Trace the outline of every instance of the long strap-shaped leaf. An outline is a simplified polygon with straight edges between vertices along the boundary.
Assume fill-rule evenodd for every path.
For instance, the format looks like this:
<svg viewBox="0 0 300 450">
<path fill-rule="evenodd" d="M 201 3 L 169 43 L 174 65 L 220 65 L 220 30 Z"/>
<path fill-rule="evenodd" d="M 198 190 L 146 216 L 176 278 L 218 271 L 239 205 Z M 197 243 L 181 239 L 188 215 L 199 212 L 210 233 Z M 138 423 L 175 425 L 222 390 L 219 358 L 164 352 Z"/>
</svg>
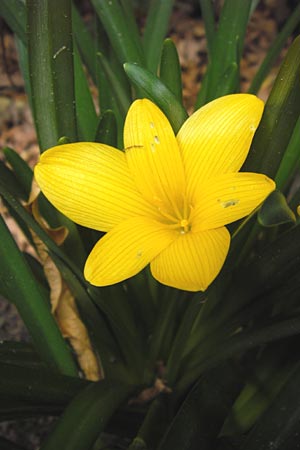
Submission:
<svg viewBox="0 0 300 450">
<path fill-rule="evenodd" d="M 163 42 L 166 35 L 171 12 L 175 0 L 152 0 L 150 3 L 143 39 L 143 44 L 147 67 L 150 71 L 156 74 Z"/>
<path fill-rule="evenodd" d="M 222 362 L 227 360 L 232 357 L 262 345 L 280 340 L 284 338 L 300 334 L 300 316 L 294 318 L 282 321 L 269 325 L 236 334 L 226 340 L 222 339 L 217 340 L 210 349 L 210 354 L 206 351 L 200 348 L 189 355 L 184 366 L 185 371 L 182 377 L 179 381 L 177 385 L 178 390 L 185 389 L 189 386 L 203 373 L 208 369 L 216 367 Z M 191 362 L 188 365 L 187 361 Z"/>
<path fill-rule="evenodd" d="M 26 42 L 26 34 L 25 30 L 26 26 L 26 13 L 25 9 L 24 4 L 21 0 L 1 0 L 0 5 L 0 16 L 4 18 L 6 22 L 9 26 L 18 36 L 21 40 L 24 45 Z"/>
<path fill-rule="evenodd" d="M 299 400 L 300 390 L 300 369 L 299 364 L 293 375 L 287 381 L 287 382 L 270 406 L 265 412 L 249 434 L 245 442 L 241 447 L 241 450 L 268 450 L 272 448 L 278 450 L 295 450 L 299 444 L 300 410 L 300 404 Z"/>
<path fill-rule="evenodd" d="M 207 102 L 224 95 L 237 91 L 239 86 L 239 64 L 242 53 L 245 33 L 251 4 L 251 0 L 245 0 L 241 2 L 238 0 L 226 0 L 222 9 L 218 30 L 213 40 L 209 65 L 204 80 L 205 89 L 201 88 L 197 99 L 196 106 L 198 108 Z"/>
<path fill-rule="evenodd" d="M 79 393 L 77 397 L 70 403 L 54 430 L 49 437 L 44 445 L 42 445 L 41 450 L 55 450 L 59 449 L 70 450 L 85 450 L 90 449 L 97 438 L 105 429 L 107 423 L 114 412 L 126 399 L 134 390 L 133 386 L 123 385 L 118 382 L 110 382 L 105 380 L 90 385 Z"/>
<path fill-rule="evenodd" d="M 37 285 L 36 281 L 25 260 L 16 245 L 1 216 L 0 219 L 0 234 L 1 238 L 0 247 L 0 258 L 1 262 L 0 277 L 0 288 L 2 293 L 14 302 L 32 337 L 34 344 L 42 359 L 50 366 L 64 374 L 76 376 L 77 372 L 76 366 L 72 358 L 70 350 L 63 338 L 51 313 L 49 304 Z"/>
<path fill-rule="evenodd" d="M 97 14 L 98 15 L 109 38 L 111 44 L 118 58 L 121 63 L 132 62 L 142 63 L 143 59 L 143 54 L 137 27 L 134 21 L 132 21 L 118 0 L 91 0 Z"/>
<path fill-rule="evenodd" d="M 253 140 L 250 153 L 244 166 L 244 171 L 260 171 L 271 177 L 275 177 L 276 173 L 278 169 L 300 113 L 300 36 L 298 36 L 291 45 L 279 72 L 272 90 L 266 104 L 262 119 Z"/>
<path fill-rule="evenodd" d="M 272 45 L 254 77 L 248 92 L 251 93 L 256 93 L 259 89 L 262 83 L 270 69 L 272 65 L 276 60 L 285 44 L 288 38 L 294 30 L 298 25 L 300 21 L 300 3 L 294 10 L 293 12 L 286 22 L 284 26 L 272 44 Z"/>
<path fill-rule="evenodd" d="M 182 450 L 201 449 L 205 450 L 216 448 L 216 440 L 225 419 L 231 407 L 239 392 L 241 380 L 239 376 L 229 364 L 225 364 L 216 369 L 212 370 L 207 373 L 200 379 L 189 393 L 167 431 L 158 449 L 159 450 Z"/>
<path fill-rule="evenodd" d="M 163 44 L 160 65 L 160 78 L 165 85 L 176 97 L 180 104 L 182 104 L 182 91 L 181 70 L 179 58 L 177 50 L 175 45 L 171 39 L 166 39 Z"/>
<path fill-rule="evenodd" d="M 79 393 L 81 389 L 85 388 L 90 382 L 78 378 L 62 375 L 50 370 L 45 367 L 29 367 L 16 363 L 10 364 L 0 361 L 0 387 L 1 411 L 4 412 L 4 398 L 7 406 L 10 400 L 17 400 L 29 404 L 34 404 L 55 405 L 61 408 L 67 405 L 73 397 Z"/>
<path fill-rule="evenodd" d="M 28 44 L 28 52 L 34 115 L 41 149 L 43 150 L 57 144 L 58 140 L 61 136 L 67 136 L 72 141 L 77 139 L 75 107 L 72 42 L 71 0 L 27 0 Z"/>
<path fill-rule="evenodd" d="M 125 71 L 129 78 L 144 94 L 147 97 L 157 104 L 167 117 L 170 122 L 175 133 L 177 133 L 184 122 L 188 117 L 187 113 L 183 107 L 178 101 L 174 94 L 166 87 L 162 81 L 150 72 L 137 64 L 127 63 L 124 66 Z"/>
</svg>

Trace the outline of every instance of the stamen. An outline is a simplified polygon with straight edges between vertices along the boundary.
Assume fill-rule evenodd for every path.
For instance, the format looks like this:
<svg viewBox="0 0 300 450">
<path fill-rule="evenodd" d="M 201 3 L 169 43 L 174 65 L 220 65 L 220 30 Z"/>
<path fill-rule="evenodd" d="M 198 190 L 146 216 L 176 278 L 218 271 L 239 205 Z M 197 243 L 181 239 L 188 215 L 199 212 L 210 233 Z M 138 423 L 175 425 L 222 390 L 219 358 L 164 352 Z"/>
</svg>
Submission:
<svg viewBox="0 0 300 450">
<path fill-rule="evenodd" d="M 163 210 L 159 207 L 158 210 L 161 215 L 172 222 L 174 222 L 177 227 L 178 227 L 178 218 L 175 217 Z"/>
<path fill-rule="evenodd" d="M 182 219 L 180 222 L 180 232 L 181 234 L 185 234 L 185 233 L 189 232 L 191 227 L 189 221 L 186 219 Z"/>
</svg>

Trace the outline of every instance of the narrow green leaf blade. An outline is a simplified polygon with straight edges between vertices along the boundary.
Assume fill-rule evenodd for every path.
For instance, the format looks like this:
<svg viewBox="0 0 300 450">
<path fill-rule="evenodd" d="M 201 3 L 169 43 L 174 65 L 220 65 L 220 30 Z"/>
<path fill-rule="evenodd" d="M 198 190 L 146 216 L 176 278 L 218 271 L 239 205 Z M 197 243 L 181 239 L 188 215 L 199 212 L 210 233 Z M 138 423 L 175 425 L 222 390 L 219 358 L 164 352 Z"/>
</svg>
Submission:
<svg viewBox="0 0 300 450">
<path fill-rule="evenodd" d="M 0 16 L 4 18 L 4 19 L 11 29 L 19 38 L 24 45 L 26 42 L 26 9 L 23 0 L 2 0 L 0 3 Z"/>
<path fill-rule="evenodd" d="M 92 3 L 96 11 L 109 38 L 111 44 L 119 60 L 122 64 L 126 62 L 132 62 L 143 63 L 143 54 L 140 41 L 138 34 L 137 27 L 133 25 L 132 20 L 128 21 L 127 13 L 123 9 L 119 1 L 120 0 L 109 1 L 111 0 L 92 0 Z"/>
<path fill-rule="evenodd" d="M 74 66 L 75 88 L 76 115 L 77 119 L 78 129 L 78 136 L 79 140 L 84 141 L 92 141 L 94 137 L 98 118 L 95 109 L 92 97 L 88 84 L 86 76 L 83 69 L 79 53 L 76 44 L 74 47 Z"/>
<path fill-rule="evenodd" d="M 213 3 L 209 0 L 200 0 L 200 4 L 202 16 L 204 22 L 207 45 L 208 55 L 210 59 L 211 56 L 216 29 L 215 31 L 215 19 L 214 14 Z"/>
<path fill-rule="evenodd" d="M 295 127 L 290 140 L 283 157 L 275 178 L 276 185 L 278 189 L 282 189 L 286 187 L 292 180 L 295 174 L 300 158 L 299 152 L 300 144 L 300 115 Z"/>
<path fill-rule="evenodd" d="M 8 147 L 2 149 L 6 159 L 12 167 L 12 168 L 17 179 L 24 190 L 28 199 L 31 189 L 32 182 L 33 176 L 33 171 L 18 153 L 12 149 Z"/>
<path fill-rule="evenodd" d="M 270 227 L 280 225 L 286 223 L 293 223 L 297 221 L 295 215 L 288 205 L 285 196 L 279 191 L 275 189 L 268 197 L 260 209 L 258 213 L 258 220 L 259 224 L 265 227 Z"/>
<path fill-rule="evenodd" d="M 267 74 L 270 70 L 272 65 L 276 60 L 285 44 L 288 38 L 300 22 L 300 3 L 294 10 L 290 16 L 287 20 L 282 29 L 272 44 L 265 58 L 259 68 L 253 79 L 250 87 L 248 93 L 257 93 L 261 85 Z"/>
<path fill-rule="evenodd" d="M 189 450 L 199 448 L 206 450 L 216 448 L 216 441 L 225 419 L 231 407 L 239 392 L 241 381 L 231 366 L 227 364 L 210 371 L 205 374 L 196 384 L 189 393 L 171 424 L 160 445 L 158 450 Z"/>
<path fill-rule="evenodd" d="M 124 68 L 129 78 L 137 87 L 143 91 L 144 95 L 155 103 L 164 112 L 171 124 L 175 133 L 177 133 L 183 123 L 188 117 L 187 113 L 180 103 L 178 101 L 175 96 L 157 77 L 147 70 L 136 64 L 125 63 Z"/>
<path fill-rule="evenodd" d="M 179 58 L 175 45 L 171 39 L 165 39 L 162 50 L 160 66 L 160 79 L 165 85 L 175 96 L 178 102 L 182 104 L 182 90 L 181 73 L 181 69 L 180 65 Z"/>
<path fill-rule="evenodd" d="M 0 391 L 1 407 L 5 398 L 8 405 L 10 400 L 12 400 L 33 404 L 56 405 L 61 407 L 66 406 L 68 402 L 84 388 L 90 384 L 88 381 L 70 376 L 62 375 L 45 367 L 39 367 L 25 366 L 15 363 L 11 364 L 0 361 Z"/>
<path fill-rule="evenodd" d="M 58 448 L 66 450 L 86 450 L 92 447 L 98 436 L 104 431 L 108 421 L 114 412 L 126 399 L 133 391 L 133 387 L 116 382 L 112 382 L 106 380 L 90 385 L 79 393 L 66 409 L 63 415 L 57 424 L 54 430 L 48 438 L 44 445 L 42 445 L 41 450 L 57 450 Z"/>
<path fill-rule="evenodd" d="M 196 103 L 196 109 L 219 96 L 224 95 L 238 91 L 239 85 L 239 65 L 243 50 L 245 34 L 250 12 L 251 0 L 245 0 L 241 2 L 238 0 L 226 0 L 222 9 L 217 32 L 213 40 L 213 44 L 212 48 L 210 61 L 205 76 L 205 95 L 200 91 Z M 222 86 L 225 74 L 228 79 L 226 85 Z"/>
<path fill-rule="evenodd" d="M 269 407 L 247 437 L 245 443 L 241 446 L 241 450 L 268 450 L 271 448 L 278 450 L 292 450 L 296 449 L 299 443 L 300 411 L 299 396 L 300 374 L 299 364 L 293 375 L 290 376 L 285 385 Z"/>
<path fill-rule="evenodd" d="M 295 39 L 288 52 L 283 62 L 267 102 L 265 108 L 259 127 L 254 137 L 249 155 L 243 168 L 246 171 L 256 171 L 264 173 L 274 179 L 294 129 L 295 125 L 300 114 L 300 36 Z"/>
<path fill-rule="evenodd" d="M 97 85 L 97 67 L 96 48 L 96 44 L 90 32 L 81 17 L 75 5 L 73 3 L 72 8 L 72 25 L 75 43 L 79 51 L 81 57 L 88 70 L 89 73 L 95 85 Z"/>
<path fill-rule="evenodd" d="M 5 163 L 0 160 L 0 177 L 1 183 L 5 184 L 9 190 L 13 193 L 15 197 L 21 199 L 26 200 L 26 192 L 23 188 L 21 184 L 18 180 L 15 174 L 7 167 Z"/>
<path fill-rule="evenodd" d="M 1 291 L 4 296 L 14 302 L 21 316 L 31 335 L 35 346 L 42 359 L 47 362 L 50 366 L 68 375 L 77 376 L 77 369 L 68 346 L 61 334 L 51 312 L 49 303 L 40 290 L 37 283 L 24 258 L 18 249 L 1 216 L 0 218 L 0 233 L 1 237 L 0 252 L 1 268 L 0 273 L 1 287 Z"/>
<path fill-rule="evenodd" d="M 129 97 L 127 92 L 124 90 L 123 86 L 118 77 L 113 70 L 109 62 L 102 53 L 98 53 L 97 55 L 102 69 L 105 74 L 115 98 L 120 111 L 124 119 L 129 108 L 131 101 L 130 97 Z"/>
<path fill-rule="evenodd" d="M 67 136 L 74 142 L 77 138 L 74 88 L 72 31 L 71 12 L 71 0 L 27 0 L 28 44 L 29 65 L 33 106 L 33 112 L 37 129 L 40 146 L 42 150 L 56 145 L 60 136 Z"/>
<path fill-rule="evenodd" d="M 117 124 L 114 112 L 110 110 L 106 110 L 100 118 L 97 129 L 95 138 L 95 142 L 100 142 L 117 148 Z"/>
<path fill-rule="evenodd" d="M 170 16 L 173 6 L 175 0 L 152 0 L 148 11 L 144 34 L 143 37 L 143 46 L 146 57 L 146 65 L 149 70 L 155 74 L 157 73 L 157 70 L 163 42 L 167 32 Z"/>
</svg>

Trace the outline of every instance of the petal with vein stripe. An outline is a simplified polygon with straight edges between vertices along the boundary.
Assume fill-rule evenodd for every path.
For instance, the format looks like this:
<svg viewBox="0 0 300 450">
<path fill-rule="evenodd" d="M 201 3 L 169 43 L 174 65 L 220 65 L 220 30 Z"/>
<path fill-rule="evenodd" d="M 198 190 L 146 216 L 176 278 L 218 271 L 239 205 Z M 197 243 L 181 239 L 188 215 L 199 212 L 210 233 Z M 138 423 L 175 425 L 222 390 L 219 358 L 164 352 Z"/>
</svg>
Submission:
<svg viewBox="0 0 300 450">
<path fill-rule="evenodd" d="M 120 222 L 130 217 L 144 214 L 150 216 L 154 210 L 142 197 L 136 188 L 129 171 L 124 153 L 112 147 L 103 144 L 87 143 L 75 143 L 55 147 L 44 152 L 35 168 L 35 177 L 44 194 L 55 207 L 75 222 L 87 227 L 103 231 L 107 231 Z"/>
<path fill-rule="evenodd" d="M 248 215 L 263 202 L 268 195 L 275 189 L 275 183 L 269 178 L 262 174 L 239 172 L 241 173 L 226 174 L 209 180 L 202 188 L 200 186 L 197 195 L 197 205 L 192 221 L 192 227 L 195 232 L 202 230 L 220 227 L 240 219 Z"/>
<path fill-rule="evenodd" d="M 230 235 L 226 227 L 196 233 L 190 232 L 181 236 L 157 256 L 151 263 L 151 270 L 152 274 L 157 280 L 163 284 L 187 291 L 204 291 L 212 282 L 221 270 L 229 249 L 230 241 Z"/>
<path fill-rule="evenodd" d="M 98 241 L 89 256 L 86 263 L 84 273 L 87 280 L 94 285 L 99 286 L 105 286 L 120 282 L 138 273 L 154 258 L 163 250 L 169 246 L 176 238 L 178 233 L 168 229 L 158 222 L 144 217 L 136 217 L 127 220 L 119 224 Z"/>
<path fill-rule="evenodd" d="M 124 132 L 124 141 L 126 154 L 129 167 L 138 188 L 145 198 L 151 203 L 155 205 L 159 208 L 166 208 L 168 211 L 182 208 L 183 195 L 185 187 L 183 165 L 175 136 L 170 124 L 165 116 L 159 108 L 150 101 L 146 99 L 134 101 L 128 112 L 125 123 Z"/>
<path fill-rule="evenodd" d="M 241 167 L 247 156 L 253 136 L 258 125 L 263 111 L 263 102 L 253 95 L 247 94 L 232 94 L 217 99 L 204 106 L 194 113 L 183 125 L 179 131 L 177 138 L 182 155 L 188 184 L 188 192 L 192 197 L 198 184 L 203 182 L 211 177 L 224 173 L 237 172 Z"/>
</svg>

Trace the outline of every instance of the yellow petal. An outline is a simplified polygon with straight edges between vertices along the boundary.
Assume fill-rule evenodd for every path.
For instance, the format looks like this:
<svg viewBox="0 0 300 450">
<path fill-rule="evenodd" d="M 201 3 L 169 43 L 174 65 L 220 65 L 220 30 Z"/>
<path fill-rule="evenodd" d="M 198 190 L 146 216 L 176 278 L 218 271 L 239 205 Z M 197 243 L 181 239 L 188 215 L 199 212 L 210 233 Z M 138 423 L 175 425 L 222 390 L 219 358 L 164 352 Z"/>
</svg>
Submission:
<svg viewBox="0 0 300 450">
<path fill-rule="evenodd" d="M 192 220 L 192 229 L 196 232 L 207 229 L 216 228 L 228 224 L 248 215 L 263 202 L 266 197 L 275 189 L 275 183 L 269 178 L 262 174 L 239 172 L 241 173 L 227 174 L 212 178 L 197 190 L 197 199 L 198 205 L 195 210 Z"/>
<path fill-rule="evenodd" d="M 128 112 L 125 123 L 124 132 L 124 140 L 125 148 L 128 164 L 138 188 L 143 195 L 150 203 L 155 205 L 159 208 L 167 208 L 168 211 L 176 209 L 176 206 L 182 209 L 184 186 L 185 188 L 183 165 L 175 136 L 170 124 L 165 116 L 156 105 L 146 99 L 134 101 Z"/>
<path fill-rule="evenodd" d="M 89 256 L 86 263 L 84 273 L 85 278 L 92 284 L 99 286 L 104 286 L 114 284 L 133 276 L 143 269 L 146 265 L 175 239 L 178 233 L 168 229 L 158 222 L 144 217 L 135 217 L 119 224 L 98 241 Z"/>
<path fill-rule="evenodd" d="M 75 222 L 87 227 L 103 231 L 107 231 L 120 222 L 135 215 L 151 214 L 152 208 L 142 197 L 135 186 L 128 168 L 124 153 L 107 145 L 90 143 L 75 143 L 55 147 L 42 154 L 40 161 L 35 168 L 35 177 L 44 194 L 55 207 Z"/>
<path fill-rule="evenodd" d="M 180 289 L 190 291 L 204 291 L 212 282 L 218 274 L 222 267 L 229 249 L 230 237 L 228 230 L 224 227 L 222 228 L 195 233 L 191 232 L 181 236 L 157 256 L 151 263 L 151 273 L 160 283 Z"/>
<path fill-rule="evenodd" d="M 258 125 L 263 111 L 263 102 L 253 95 L 247 94 L 232 94 L 214 100 L 198 110 L 184 123 L 177 136 L 177 140 L 182 153 L 188 186 L 189 195 L 192 199 L 197 185 L 212 177 L 223 173 L 236 172 L 240 169 L 247 156 L 253 136 Z"/>
</svg>

